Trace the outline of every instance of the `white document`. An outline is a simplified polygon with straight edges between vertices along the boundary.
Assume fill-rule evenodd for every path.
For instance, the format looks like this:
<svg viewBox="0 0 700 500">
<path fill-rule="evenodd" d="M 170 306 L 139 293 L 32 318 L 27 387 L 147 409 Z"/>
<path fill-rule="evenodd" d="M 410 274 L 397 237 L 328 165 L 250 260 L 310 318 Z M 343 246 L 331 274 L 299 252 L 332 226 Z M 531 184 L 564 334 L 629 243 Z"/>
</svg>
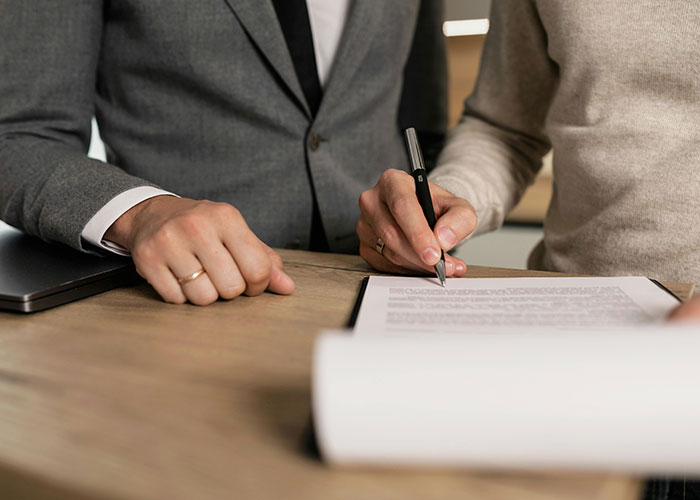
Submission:
<svg viewBox="0 0 700 500">
<path fill-rule="evenodd" d="M 632 331 L 537 331 L 478 333 L 458 336 L 358 337 L 348 332 L 323 334 L 318 340 L 314 357 L 313 408 L 317 438 L 324 460 L 337 465 L 424 466 L 470 467 L 479 469 L 578 470 L 616 470 L 647 474 L 700 475 L 700 397 L 697 390 L 700 377 L 700 330 L 654 326 Z"/>
<path fill-rule="evenodd" d="M 317 437 L 323 457 L 332 464 L 349 465 L 472 467 L 482 469 L 538 469 L 615 470 L 646 474 L 700 474 L 700 398 L 697 387 L 700 376 L 700 327 L 670 327 L 663 321 L 679 301 L 647 278 L 542 278 L 450 279 L 445 290 L 431 278 L 371 277 L 368 282 L 353 332 L 327 332 L 317 340 L 313 373 L 313 410 Z"/>
<path fill-rule="evenodd" d="M 448 279 L 446 288 L 442 288 L 433 278 L 383 277 L 370 277 L 355 324 L 355 335 L 377 334 L 390 335 L 450 333 L 466 333 L 491 329 L 521 329 L 525 327 L 590 330 L 613 327 L 631 327 L 662 322 L 671 310 L 679 305 L 679 301 L 669 293 L 645 277 L 504 278 Z"/>
</svg>

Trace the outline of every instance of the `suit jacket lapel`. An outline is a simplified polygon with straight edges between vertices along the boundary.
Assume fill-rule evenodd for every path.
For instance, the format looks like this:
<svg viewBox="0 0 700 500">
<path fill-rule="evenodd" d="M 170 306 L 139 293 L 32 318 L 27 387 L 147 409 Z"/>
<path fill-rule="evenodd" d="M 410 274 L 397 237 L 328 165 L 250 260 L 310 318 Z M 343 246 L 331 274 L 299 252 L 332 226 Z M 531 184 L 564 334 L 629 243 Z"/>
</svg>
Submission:
<svg viewBox="0 0 700 500">
<path fill-rule="evenodd" d="M 297 77 L 292 59 L 287 48 L 286 42 L 277 18 L 274 8 L 269 0 L 225 0 L 248 34 L 294 96 L 308 117 L 312 116 Z"/>
<path fill-rule="evenodd" d="M 381 21 L 379 12 L 382 8 L 383 0 L 353 0 L 348 15 L 345 27 L 326 86 L 318 114 L 322 115 L 324 109 L 333 105 L 343 95 L 353 76 L 360 67 L 371 44 L 373 35 L 378 32 L 376 27 Z"/>
</svg>

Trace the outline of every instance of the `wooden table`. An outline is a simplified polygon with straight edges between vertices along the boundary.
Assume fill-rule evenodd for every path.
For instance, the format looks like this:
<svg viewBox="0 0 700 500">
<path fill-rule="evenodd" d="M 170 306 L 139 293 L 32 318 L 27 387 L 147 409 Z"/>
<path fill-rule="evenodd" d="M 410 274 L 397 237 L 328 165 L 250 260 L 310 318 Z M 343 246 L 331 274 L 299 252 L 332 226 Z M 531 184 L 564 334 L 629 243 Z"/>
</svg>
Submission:
<svg viewBox="0 0 700 500">
<path fill-rule="evenodd" d="M 31 316 L 0 312 L 0 490 L 2 498 L 207 499 L 461 499 L 633 499 L 638 495 L 639 482 L 631 478 L 602 474 L 498 474 L 485 471 L 389 470 L 335 470 L 303 451 L 310 412 L 310 367 L 314 337 L 324 328 L 343 326 L 349 316 L 361 278 L 370 272 L 358 257 L 284 250 L 287 269 L 298 285 L 291 297 L 268 294 L 200 307 L 164 304 L 146 284 L 110 292 Z M 525 272 L 471 267 L 470 276 L 515 276 Z M 676 286 L 677 293 L 688 295 L 688 287 Z"/>
</svg>

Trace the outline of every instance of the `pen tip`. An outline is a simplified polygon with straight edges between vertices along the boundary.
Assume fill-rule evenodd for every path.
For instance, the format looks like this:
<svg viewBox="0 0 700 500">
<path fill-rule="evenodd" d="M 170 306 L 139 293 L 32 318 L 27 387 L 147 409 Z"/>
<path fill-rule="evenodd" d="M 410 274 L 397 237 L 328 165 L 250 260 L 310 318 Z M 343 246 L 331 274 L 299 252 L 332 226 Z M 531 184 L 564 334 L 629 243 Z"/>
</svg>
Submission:
<svg viewBox="0 0 700 500">
<path fill-rule="evenodd" d="M 442 287 L 446 288 L 445 268 L 444 261 L 439 261 L 435 267 L 435 270 L 438 278 Z"/>
</svg>

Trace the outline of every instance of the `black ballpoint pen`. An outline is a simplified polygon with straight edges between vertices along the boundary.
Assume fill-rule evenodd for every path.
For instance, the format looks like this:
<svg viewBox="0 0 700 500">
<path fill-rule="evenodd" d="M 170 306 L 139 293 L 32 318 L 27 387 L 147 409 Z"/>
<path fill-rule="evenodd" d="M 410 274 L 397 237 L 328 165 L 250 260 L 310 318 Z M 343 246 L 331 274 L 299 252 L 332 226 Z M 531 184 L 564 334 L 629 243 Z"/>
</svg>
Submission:
<svg viewBox="0 0 700 500">
<path fill-rule="evenodd" d="M 405 137 L 411 164 L 411 173 L 415 180 L 416 192 L 417 197 L 425 217 L 432 231 L 436 225 L 436 220 L 426 172 L 422 154 L 415 130 L 412 127 L 405 130 Z M 446 288 L 445 267 L 445 258 L 444 251 L 441 251 L 441 259 L 435 266 L 435 271 L 442 286 Z"/>
</svg>

